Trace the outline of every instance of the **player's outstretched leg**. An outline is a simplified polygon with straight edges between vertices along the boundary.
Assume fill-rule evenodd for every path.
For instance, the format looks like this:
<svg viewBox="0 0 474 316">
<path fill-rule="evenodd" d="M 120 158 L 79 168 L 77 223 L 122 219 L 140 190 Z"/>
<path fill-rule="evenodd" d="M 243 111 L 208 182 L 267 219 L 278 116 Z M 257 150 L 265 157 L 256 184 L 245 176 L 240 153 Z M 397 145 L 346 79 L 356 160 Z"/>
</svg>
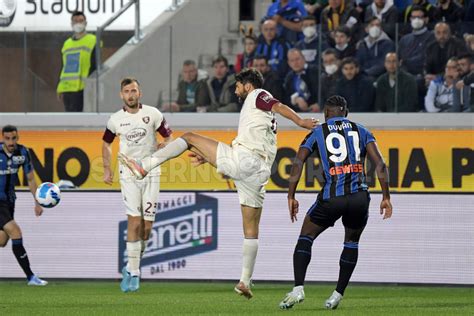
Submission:
<svg viewBox="0 0 474 316">
<path fill-rule="evenodd" d="M 336 309 L 343 297 L 346 288 L 354 270 L 356 266 L 358 258 L 358 246 L 360 237 L 365 227 L 358 229 L 352 229 L 345 226 L 345 240 L 343 250 L 341 254 L 339 263 L 340 267 L 338 282 L 335 290 L 330 297 L 326 301 L 324 306 L 328 309 Z"/>
<path fill-rule="evenodd" d="M 216 166 L 217 147 L 218 143 L 216 140 L 194 133 L 188 132 L 168 144 L 164 147 L 158 150 L 152 155 L 141 160 L 135 160 L 121 153 L 118 156 L 119 161 L 130 169 L 137 179 L 142 179 L 153 169 L 159 166 L 165 162 L 180 155 L 188 149 L 198 154 L 214 166 Z"/>
<path fill-rule="evenodd" d="M 286 295 L 279 305 L 280 309 L 290 309 L 296 304 L 304 301 L 305 297 L 304 288 L 304 282 L 307 268 L 311 260 L 312 252 L 312 245 L 315 238 L 327 228 L 312 223 L 308 215 L 306 216 L 301 231 L 293 256 L 293 261 L 295 284 L 294 288 L 288 293 Z"/>
</svg>

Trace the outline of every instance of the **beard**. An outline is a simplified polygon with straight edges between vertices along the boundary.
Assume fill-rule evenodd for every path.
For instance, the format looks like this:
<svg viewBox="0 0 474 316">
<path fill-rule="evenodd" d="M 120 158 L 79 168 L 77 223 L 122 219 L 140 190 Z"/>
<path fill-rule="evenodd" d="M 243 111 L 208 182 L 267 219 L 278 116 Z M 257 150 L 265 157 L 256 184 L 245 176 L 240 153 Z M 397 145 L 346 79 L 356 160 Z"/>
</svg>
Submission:
<svg viewBox="0 0 474 316">
<path fill-rule="evenodd" d="M 237 94 L 237 95 L 239 102 L 239 103 L 243 103 L 248 95 L 248 92 L 244 92 L 246 91 L 242 92 L 241 94 Z"/>
<path fill-rule="evenodd" d="M 125 100 L 124 100 L 126 105 L 131 108 L 136 108 L 138 105 L 138 99 L 132 98 L 131 99 Z"/>
</svg>

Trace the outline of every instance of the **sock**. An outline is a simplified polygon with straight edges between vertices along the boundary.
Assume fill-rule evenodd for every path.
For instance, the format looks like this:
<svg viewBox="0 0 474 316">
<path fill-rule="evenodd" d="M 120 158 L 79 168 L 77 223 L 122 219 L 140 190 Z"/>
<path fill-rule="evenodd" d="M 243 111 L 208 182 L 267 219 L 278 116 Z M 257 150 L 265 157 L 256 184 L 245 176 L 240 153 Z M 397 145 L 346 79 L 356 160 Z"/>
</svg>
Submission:
<svg viewBox="0 0 474 316">
<path fill-rule="evenodd" d="M 142 162 L 142 166 L 147 172 L 157 167 L 162 164 L 168 160 L 178 156 L 188 149 L 188 145 L 186 141 L 182 138 L 177 138 L 164 147 L 165 148 L 160 149 L 153 153 L 151 157 L 144 158 L 141 162 Z"/>
<path fill-rule="evenodd" d="M 147 241 L 143 240 L 141 240 L 140 243 L 141 248 L 140 255 L 140 259 L 142 258 L 144 253 L 146 249 L 146 247 Z"/>
<path fill-rule="evenodd" d="M 34 274 L 31 270 L 29 261 L 25 248 L 23 247 L 22 238 L 18 239 L 12 239 L 12 249 L 15 256 L 19 264 L 26 275 L 29 281 Z"/>
<path fill-rule="evenodd" d="M 242 282 L 247 286 L 249 286 L 250 282 L 253 272 L 255 264 L 258 248 L 258 239 L 251 239 L 245 238 L 243 244 L 243 255 L 242 272 L 240 280 Z"/>
<path fill-rule="evenodd" d="M 340 264 L 339 262 L 340 268 L 339 277 L 336 289 L 337 292 L 343 295 L 346 288 L 357 263 L 358 255 L 358 242 L 344 242 L 344 248 L 341 255 L 340 260 Z"/>
<path fill-rule="evenodd" d="M 139 266 L 140 268 L 140 257 L 141 245 L 140 241 L 136 241 L 132 242 L 127 242 L 126 246 L 127 250 L 128 258 L 128 262 L 127 269 L 129 273 L 133 276 L 138 276 L 140 273 Z"/>
<path fill-rule="evenodd" d="M 312 246 L 314 239 L 308 236 L 300 235 L 296 246 L 294 251 L 293 258 L 294 275 L 295 283 L 295 287 L 303 286 L 307 269 L 311 259 L 312 253 Z"/>
</svg>

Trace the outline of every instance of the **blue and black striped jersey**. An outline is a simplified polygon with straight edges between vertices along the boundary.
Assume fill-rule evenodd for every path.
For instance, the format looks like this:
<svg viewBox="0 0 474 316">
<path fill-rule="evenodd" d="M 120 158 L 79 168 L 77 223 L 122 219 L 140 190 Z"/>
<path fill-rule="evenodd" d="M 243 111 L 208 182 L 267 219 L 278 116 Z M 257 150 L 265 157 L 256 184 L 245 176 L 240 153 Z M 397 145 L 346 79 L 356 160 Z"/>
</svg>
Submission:
<svg viewBox="0 0 474 316">
<path fill-rule="evenodd" d="M 369 130 L 359 124 L 342 117 L 333 117 L 323 124 L 315 128 L 302 142 L 301 147 L 307 148 L 311 152 L 316 152 L 319 156 L 325 182 L 320 193 L 323 195 L 323 200 L 338 196 L 342 196 L 368 189 L 365 177 L 365 167 L 366 147 L 368 143 L 375 142 L 375 138 Z"/>
<path fill-rule="evenodd" d="M 13 153 L 7 153 L 4 148 L 3 143 L 0 143 L 0 200 L 5 201 L 14 202 L 16 198 L 15 191 L 15 185 L 17 182 L 17 175 L 20 167 L 22 167 L 25 174 L 30 173 L 33 169 L 30 154 L 25 146 L 18 144 Z"/>
</svg>

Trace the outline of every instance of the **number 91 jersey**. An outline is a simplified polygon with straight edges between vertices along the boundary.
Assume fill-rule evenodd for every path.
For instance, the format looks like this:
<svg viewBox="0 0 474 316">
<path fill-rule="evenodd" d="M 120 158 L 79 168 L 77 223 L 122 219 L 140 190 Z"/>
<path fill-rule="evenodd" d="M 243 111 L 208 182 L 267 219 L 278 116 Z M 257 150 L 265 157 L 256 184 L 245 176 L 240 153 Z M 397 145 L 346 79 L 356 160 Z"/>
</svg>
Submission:
<svg viewBox="0 0 474 316">
<path fill-rule="evenodd" d="M 366 146 L 371 142 L 375 142 L 375 138 L 370 131 L 361 125 L 341 117 L 333 117 L 323 124 L 315 128 L 302 142 L 301 147 L 306 148 L 312 153 L 316 152 L 319 157 L 325 182 L 321 191 L 324 200 L 338 196 L 343 196 L 369 189 L 366 182 L 365 170 Z"/>
</svg>

